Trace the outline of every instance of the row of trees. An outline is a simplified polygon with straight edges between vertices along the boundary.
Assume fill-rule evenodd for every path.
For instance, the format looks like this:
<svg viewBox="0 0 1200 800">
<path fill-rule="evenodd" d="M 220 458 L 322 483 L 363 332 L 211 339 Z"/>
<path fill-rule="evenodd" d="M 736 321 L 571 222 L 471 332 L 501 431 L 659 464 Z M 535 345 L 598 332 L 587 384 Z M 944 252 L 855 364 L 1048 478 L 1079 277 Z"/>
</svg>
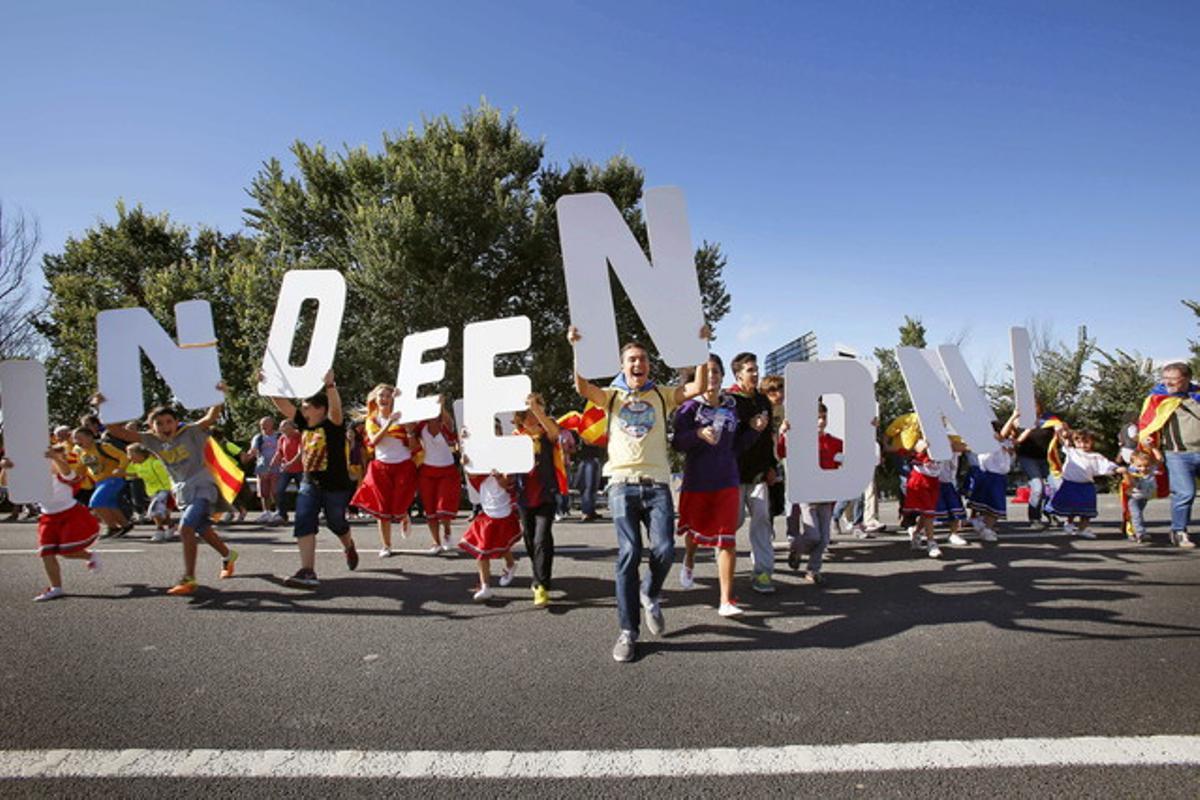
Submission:
<svg viewBox="0 0 1200 800">
<path fill-rule="evenodd" d="M 54 419 L 74 420 L 95 387 L 95 315 L 102 309 L 145 306 L 168 331 L 174 329 L 173 306 L 180 301 L 199 297 L 211 302 L 224 375 L 230 387 L 230 428 L 244 437 L 269 409 L 253 387 L 282 275 L 290 269 L 330 268 L 345 274 L 350 291 L 336 361 L 346 397 L 362 398 L 374 383 L 394 380 L 401 341 L 410 332 L 446 325 L 452 332 L 444 391 L 456 396 L 461 389 L 461 328 L 472 321 L 525 313 L 534 321 L 531 354 L 508 365 L 527 374 L 555 409 L 578 405 L 570 383 L 571 352 L 565 338 L 567 307 L 554 203 L 565 194 L 598 190 L 610 195 L 645 249 L 648 241 L 639 205 L 643 189 L 643 171 L 625 156 L 600 164 L 576 159 L 564 167 L 545 162 L 545 144 L 525 137 L 512 118 L 485 103 L 454 120 L 440 116 L 398 137 L 384 136 L 379 152 L 354 147 L 332 155 L 324 147 L 296 141 L 288 169 L 278 158 L 267 161 L 249 184 L 244 232 L 230 234 L 206 227 L 193 231 L 161 214 L 117 203 L 115 222 L 101 222 L 42 258 L 47 294 L 42 306 L 31 313 L 26 275 L 37 244 L 36 225 L 0 216 L 0 356 L 28 355 L 40 345 L 47 359 L 51 408 Z M 1098 431 L 1105 447 L 1111 446 L 1121 419 L 1134 409 L 1155 379 L 1149 359 L 1122 351 L 1104 352 L 1082 327 L 1072 344 L 1056 342 L 1047 330 L 1034 331 L 1036 389 L 1043 408 Z M 722 277 L 727 260 L 718 245 L 704 241 L 695 253 L 706 317 L 714 325 L 728 313 L 731 301 Z M 881 419 L 886 421 L 911 409 L 892 351 L 882 347 L 874 352 L 881 366 L 877 388 Z M 620 328 L 625 336 L 645 337 L 644 329 L 620 287 L 614 283 Z M 899 335 L 899 344 L 926 347 L 927 331 L 918 319 L 906 318 Z M 999 415 L 1011 409 L 1011 386 L 1002 380 L 987 388 Z M 169 400 L 168 388 L 146 364 L 145 375 L 149 403 Z M 1200 366 L 1200 342 L 1192 342 L 1193 360 Z M 1200 317 L 1200 304 L 1186 301 Z"/>
</svg>

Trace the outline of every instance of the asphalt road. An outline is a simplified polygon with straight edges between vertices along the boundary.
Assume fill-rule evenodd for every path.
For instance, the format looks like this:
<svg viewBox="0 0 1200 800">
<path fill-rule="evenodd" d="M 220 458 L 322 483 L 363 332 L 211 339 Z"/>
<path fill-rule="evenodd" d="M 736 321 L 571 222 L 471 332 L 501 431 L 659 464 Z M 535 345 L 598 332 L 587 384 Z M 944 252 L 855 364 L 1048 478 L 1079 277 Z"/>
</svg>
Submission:
<svg viewBox="0 0 1200 800">
<path fill-rule="evenodd" d="M 835 539 L 824 588 L 803 585 L 779 558 L 778 593 L 764 598 L 748 590 L 748 547 L 739 551 L 738 595 L 749 611 L 735 622 L 717 617 L 715 564 L 699 562 L 697 589 L 681 591 L 672 572 L 664 605 L 669 631 L 660 639 L 643 632 L 642 657 L 634 664 L 616 664 L 609 655 L 617 630 L 611 579 L 616 545 L 610 524 L 559 523 L 554 603 L 545 611 L 530 604 L 528 561 L 521 560 L 517 581 L 484 607 L 470 601 L 475 566 L 469 558 L 408 553 L 379 560 L 373 526 L 355 526 L 363 563 L 350 573 L 337 552 L 318 553 L 322 588 L 314 594 L 281 586 L 298 562 L 287 531 L 242 525 L 226 533 L 242 555 L 236 577 L 219 582 L 217 556 L 201 549 L 201 593 L 186 599 L 163 595 L 182 565 L 178 544 L 151 544 L 145 531 L 101 544 L 104 572 L 91 577 L 76 562 L 64 565 L 66 597 L 46 604 L 29 602 L 46 581 L 30 549 L 36 537 L 32 524 L 0 524 L 0 752 L 39 748 L 438 751 L 752 747 L 1046 737 L 1199 734 L 1200 553 L 1128 543 L 1118 534 L 1113 504 L 1105 497 L 1097 542 L 1054 535 L 1012 539 L 1019 527 L 1001 525 L 999 547 L 946 548 L 940 562 L 909 551 L 906 538 Z M 276 796 L 614 795 L 645 797 L 731 794 L 961 797 L 1075 795 L 1193 797 L 1200 793 L 1200 773 L 1191 767 L 1067 767 L 911 770 L 813 775 L 574 780 L 163 779 L 61 779 L 0 782 L 5 796 L 243 796 L 248 790 Z M 1156 502 L 1149 517 L 1163 534 L 1166 502 Z M 423 548 L 429 534 L 418 532 L 402 547 Z M 321 548 L 335 548 L 336 540 L 322 533 Z"/>
</svg>

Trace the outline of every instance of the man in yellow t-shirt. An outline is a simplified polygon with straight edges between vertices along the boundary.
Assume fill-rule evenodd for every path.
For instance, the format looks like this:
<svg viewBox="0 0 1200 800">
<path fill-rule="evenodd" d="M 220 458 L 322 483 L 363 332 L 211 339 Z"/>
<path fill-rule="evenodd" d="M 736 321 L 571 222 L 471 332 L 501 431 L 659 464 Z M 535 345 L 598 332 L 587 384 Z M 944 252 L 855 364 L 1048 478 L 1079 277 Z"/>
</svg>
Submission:
<svg viewBox="0 0 1200 800">
<path fill-rule="evenodd" d="M 619 550 L 615 586 L 621 632 L 613 651 L 613 658 L 621 663 L 634 660 L 639 629 L 638 604 L 646 609 L 647 628 L 657 636 L 666 629 L 658 597 L 674 558 L 674 507 L 669 485 L 670 479 L 666 422 L 682 402 L 700 394 L 707 385 L 707 361 L 698 366 L 694 380 L 686 385 L 658 387 L 650 377 L 649 353 L 643 344 L 631 341 L 621 349 L 621 371 L 610 387 L 599 388 L 574 371 L 576 392 L 608 413 L 608 460 L 603 472 L 609 476 L 608 503 L 617 533 Z M 650 573 L 645 584 L 638 577 L 643 548 L 642 527 L 646 528 L 650 541 Z M 567 335 L 573 347 L 583 336 L 573 325 Z M 699 334 L 706 341 L 710 334 L 707 324 Z"/>
</svg>

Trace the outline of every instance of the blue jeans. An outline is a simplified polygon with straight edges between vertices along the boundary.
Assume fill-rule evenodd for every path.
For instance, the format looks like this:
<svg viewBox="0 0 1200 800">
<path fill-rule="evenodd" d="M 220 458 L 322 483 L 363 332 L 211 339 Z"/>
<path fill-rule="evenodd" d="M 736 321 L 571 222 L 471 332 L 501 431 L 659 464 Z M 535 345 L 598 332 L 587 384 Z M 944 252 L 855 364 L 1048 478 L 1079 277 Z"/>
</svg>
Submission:
<svg viewBox="0 0 1200 800">
<path fill-rule="evenodd" d="M 864 519 L 864 507 L 862 495 L 855 498 L 837 501 L 832 510 L 832 518 L 833 524 L 840 526 L 840 521 L 847 507 L 853 504 L 852 519 L 852 524 L 856 526 L 862 526 Z"/>
<path fill-rule="evenodd" d="M 657 599 L 673 562 L 674 554 L 674 512 L 672 496 L 668 484 L 628 484 L 613 480 L 608 489 L 609 508 L 612 515 L 618 539 L 618 552 L 615 586 L 620 628 L 633 634 L 635 639 L 639 630 L 640 586 L 639 568 L 643 550 L 642 526 L 648 530 L 650 542 L 650 573 L 647 594 L 652 598 Z"/>
<path fill-rule="evenodd" d="M 202 535 L 212 528 L 211 511 L 211 502 L 206 498 L 195 498 L 186 508 L 180 523 L 180 528 L 191 528 L 198 535 Z"/>
<path fill-rule="evenodd" d="M 594 515 L 596 510 L 596 496 L 600 482 L 600 466 L 598 458 L 581 458 L 578 462 L 577 474 L 576 478 L 580 495 L 581 512 L 586 516 Z"/>
<path fill-rule="evenodd" d="M 346 519 L 346 510 L 352 494 L 350 490 L 336 491 L 324 490 L 307 481 L 302 481 L 296 502 L 293 536 L 297 538 L 316 534 L 319 529 L 319 516 L 324 511 L 326 526 L 339 537 L 349 532 L 350 527 Z"/>
<path fill-rule="evenodd" d="M 1046 488 L 1046 482 L 1049 475 L 1049 466 L 1047 460 L 1026 456 L 1017 456 L 1017 463 L 1028 479 L 1030 494 L 1028 502 L 1028 518 L 1030 522 L 1040 521 L 1047 497 Z"/>
<path fill-rule="evenodd" d="M 1200 471 L 1200 451 L 1178 452 L 1167 451 L 1164 455 L 1168 473 L 1171 501 L 1171 530 L 1177 532 L 1186 532 L 1190 521 L 1191 512 L 1196 492 L 1196 479 Z"/>
</svg>

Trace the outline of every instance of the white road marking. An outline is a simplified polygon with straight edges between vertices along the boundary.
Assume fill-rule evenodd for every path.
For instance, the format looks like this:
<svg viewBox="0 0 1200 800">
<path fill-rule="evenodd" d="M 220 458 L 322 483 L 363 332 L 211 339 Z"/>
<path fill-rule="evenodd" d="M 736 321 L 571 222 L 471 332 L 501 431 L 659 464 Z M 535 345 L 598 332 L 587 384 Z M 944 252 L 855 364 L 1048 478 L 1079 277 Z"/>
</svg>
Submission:
<svg viewBox="0 0 1200 800">
<path fill-rule="evenodd" d="M 1159 736 L 1039 738 L 692 749 L 504 751 L 214 750 L 0 750 L 0 779 L 27 778 L 197 777 L 350 778 L 444 779 L 481 778 L 504 779 L 670 777 L 904 771 L 988 768 L 1200 765 L 1200 735 L 1167 735 Z"/>
</svg>

